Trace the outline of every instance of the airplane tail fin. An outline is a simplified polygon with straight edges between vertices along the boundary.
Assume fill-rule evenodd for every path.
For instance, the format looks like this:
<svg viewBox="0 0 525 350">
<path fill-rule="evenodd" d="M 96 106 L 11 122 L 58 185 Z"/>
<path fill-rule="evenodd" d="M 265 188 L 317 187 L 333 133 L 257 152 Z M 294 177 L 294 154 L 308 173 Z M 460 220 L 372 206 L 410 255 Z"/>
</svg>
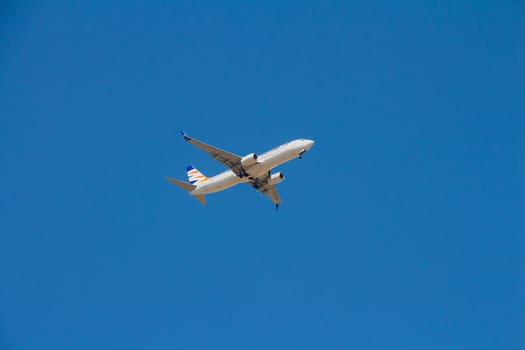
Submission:
<svg viewBox="0 0 525 350">
<path fill-rule="evenodd" d="M 194 167 L 190 165 L 186 167 L 189 182 L 193 185 L 197 185 L 203 182 L 208 180 L 209 178 L 205 176 L 198 170 Z"/>
<path fill-rule="evenodd" d="M 169 177 L 167 177 L 166 180 L 180 187 L 189 192 L 190 192 L 196 188 L 197 186 L 192 184 Z M 205 195 L 194 195 L 194 196 L 200 203 L 204 205 L 206 204 L 206 200 L 204 196 Z"/>
</svg>

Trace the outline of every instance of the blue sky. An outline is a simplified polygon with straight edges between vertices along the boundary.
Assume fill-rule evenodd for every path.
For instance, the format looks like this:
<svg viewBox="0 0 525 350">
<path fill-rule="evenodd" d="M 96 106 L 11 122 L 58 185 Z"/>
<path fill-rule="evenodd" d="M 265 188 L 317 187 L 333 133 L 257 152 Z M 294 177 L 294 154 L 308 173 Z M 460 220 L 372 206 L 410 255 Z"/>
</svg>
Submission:
<svg viewBox="0 0 525 350">
<path fill-rule="evenodd" d="M 523 212 L 525 208 L 525 103 L 525 6 L 518 1 L 417 1 L 240 3 L 179 2 L 11 1 L 1 7 L 0 28 L 0 349 L 8 349 L 370 349 L 522 349 L 525 345 L 525 225 Z M 185 179 L 185 166 L 192 163 L 208 176 L 223 170 L 223 166 L 180 139 L 178 129 L 237 154 L 263 151 L 296 138 L 313 138 L 317 143 L 305 157 L 279 167 L 287 179 L 278 187 L 284 203 L 277 213 L 268 199 L 244 185 L 210 196 L 206 207 L 163 179 L 167 176 Z"/>
</svg>

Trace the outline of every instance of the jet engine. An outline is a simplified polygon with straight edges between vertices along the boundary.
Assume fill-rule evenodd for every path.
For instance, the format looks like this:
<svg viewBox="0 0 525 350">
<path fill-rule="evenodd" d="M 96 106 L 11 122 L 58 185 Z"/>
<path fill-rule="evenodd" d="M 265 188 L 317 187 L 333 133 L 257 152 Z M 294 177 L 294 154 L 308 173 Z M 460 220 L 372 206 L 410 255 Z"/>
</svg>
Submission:
<svg viewBox="0 0 525 350">
<path fill-rule="evenodd" d="M 284 180 L 284 174 L 280 172 L 279 172 L 272 174 L 268 181 L 269 186 L 270 185 L 274 185 L 278 184 Z"/>
<path fill-rule="evenodd" d="M 241 159 L 241 163 L 243 167 L 249 167 L 257 163 L 257 156 L 255 153 L 251 153 L 245 156 Z"/>
</svg>

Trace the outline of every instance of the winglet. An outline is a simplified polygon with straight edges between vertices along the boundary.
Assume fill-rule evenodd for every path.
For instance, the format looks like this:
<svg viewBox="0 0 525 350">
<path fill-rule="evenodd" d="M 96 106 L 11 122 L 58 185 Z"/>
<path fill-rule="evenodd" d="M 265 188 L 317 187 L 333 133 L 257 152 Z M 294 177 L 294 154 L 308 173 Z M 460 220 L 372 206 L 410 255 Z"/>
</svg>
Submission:
<svg viewBox="0 0 525 350">
<path fill-rule="evenodd" d="M 276 211 L 277 211 L 279 207 L 279 203 L 276 203 L 275 207 Z"/>
<path fill-rule="evenodd" d="M 191 138 L 182 130 L 180 130 L 180 132 L 182 136 L 185 141 L 189 141 Z"/>
</svg>

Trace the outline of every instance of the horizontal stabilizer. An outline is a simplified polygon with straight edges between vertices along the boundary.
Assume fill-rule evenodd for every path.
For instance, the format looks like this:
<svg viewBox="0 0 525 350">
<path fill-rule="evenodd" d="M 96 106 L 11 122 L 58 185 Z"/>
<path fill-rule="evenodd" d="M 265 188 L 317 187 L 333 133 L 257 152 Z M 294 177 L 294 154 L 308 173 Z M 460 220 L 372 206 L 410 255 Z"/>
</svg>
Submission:
<svg viewBox="0 0 525 350">
<path fill-rule="evenodd" d="M 198 186 L 192 185 L 192 184 L 169 177 L 167 177 L 166 180 L 186 190 L 187 191 L 191 191 L 197 187 Z"/>
<path fill-rule="evenodd" d="M 169 177 L 167 177 L 166 180 L 184 189 L 189 192 L 190 192 L 196 188 L 197 186 L 191 184 L 186 182 L 182 181 Z M 194 196 L 202 205 L 206 205 L 206 200 L 204 195 L 194 195 Z"/>
<path fill-rule="evenodd" d="M 202 205 L 206 205 L 206 200 L 204 195 L 196 195 L 194 196 Z"/>
</svg>

